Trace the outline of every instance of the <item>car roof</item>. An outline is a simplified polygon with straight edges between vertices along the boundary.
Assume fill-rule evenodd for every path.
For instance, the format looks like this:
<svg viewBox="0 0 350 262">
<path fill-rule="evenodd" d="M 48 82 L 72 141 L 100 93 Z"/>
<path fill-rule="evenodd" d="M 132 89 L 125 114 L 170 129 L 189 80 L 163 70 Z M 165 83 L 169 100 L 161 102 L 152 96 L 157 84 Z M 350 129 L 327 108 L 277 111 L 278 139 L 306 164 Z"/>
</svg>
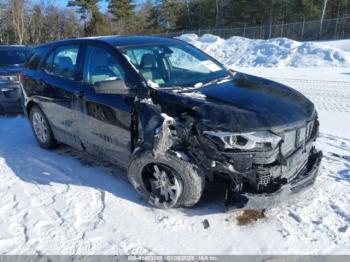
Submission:
<svg viewBox="0 0 350 262">
<path fill-rule="evenodd" d="M 0 45 L 0 49 L 30 49 L 30 48 L 24 45 Z"/>
<path fill-rule="evenodd" d="M 151 36 L 133 35 L 123 36 L 114 35 L 110 36 L 99 36 L 93 37 L 75 38 L 63 40 L 56 41 L 38 46 L 39 47 L 43 47 L 53 45 L 66 44 L 73 43 L 79 41 L 97 41 L 104 42 L 113 46 L 117 46 L 117 47 L 137 45 L 144 44 L 175 44 L 180 42 L 180 40 L 170 38 L 155 36 Z"/>
<path fill-rule="evenodd" d="M 127 46 L 131 45 L 150 44 L 165 44 L 178 43 L 179 40 L 178 40 L 171 38 L 162 37 L 156 36 L 107 36 L 99 38 L 99 39 L 108 43 L 115 46 Z"/>
</svg>

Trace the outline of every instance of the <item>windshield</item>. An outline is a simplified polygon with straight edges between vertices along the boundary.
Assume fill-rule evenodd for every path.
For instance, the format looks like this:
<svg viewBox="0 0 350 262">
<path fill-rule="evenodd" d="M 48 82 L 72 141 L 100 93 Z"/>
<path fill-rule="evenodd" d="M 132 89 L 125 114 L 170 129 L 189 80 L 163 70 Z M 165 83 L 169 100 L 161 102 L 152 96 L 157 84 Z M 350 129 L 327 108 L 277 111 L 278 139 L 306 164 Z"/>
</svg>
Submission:
<svg viewBox="0 0 350 262">
<path fill-rule="evenodd" d="M 151 45 L 129 46 L 119 48 L 127 57 L 131 63 L 135 66 L 147 81 L 151 81 L 157 84 L 161 87 L 187 87 L 200 86 L 215 80 L 231 76 L 230 75 L 227 70 L 220 64 L 203 52 L 186 44 L 178 44 L 174 45 Z"/>
<path fill-rule="evenodd" d="M 24 49 L 0 49 L 0 66 L 20 65 L 25 63 L 28 54 L 28 50 Z"/>
</svg>

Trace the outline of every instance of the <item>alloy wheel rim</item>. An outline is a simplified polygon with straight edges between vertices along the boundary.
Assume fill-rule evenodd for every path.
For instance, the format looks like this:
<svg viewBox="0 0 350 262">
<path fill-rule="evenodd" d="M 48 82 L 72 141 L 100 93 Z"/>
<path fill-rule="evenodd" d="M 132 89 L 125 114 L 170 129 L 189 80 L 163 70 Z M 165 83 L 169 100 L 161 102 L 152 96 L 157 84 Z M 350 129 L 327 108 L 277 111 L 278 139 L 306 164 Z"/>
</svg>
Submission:
<svg viewBox="0 0 350 262">
<path fill-rule="evenodd" d="M 150 204 L 151 204 L 160 208 L 170 208 L 175 206 L 182 193 L 183 189 L 182 183 L 179 179 L 170 168 L 167 168 L 161 165 L 155 164 L 154 163 L 153 168 L 154 169 L 151 177 L 149 181 L 151 185 L 151 191 L 149 200 Z"/>
<path fill-rule="evenodd" d="M 33 115 L 33 122 L 32 120 L 34 131 L 37 137 L 42 143 L 46 143 L 48 138 L 48 129 L 47 129 L 45 121 L 41 113 L 35 112 Z"/>
</svg>

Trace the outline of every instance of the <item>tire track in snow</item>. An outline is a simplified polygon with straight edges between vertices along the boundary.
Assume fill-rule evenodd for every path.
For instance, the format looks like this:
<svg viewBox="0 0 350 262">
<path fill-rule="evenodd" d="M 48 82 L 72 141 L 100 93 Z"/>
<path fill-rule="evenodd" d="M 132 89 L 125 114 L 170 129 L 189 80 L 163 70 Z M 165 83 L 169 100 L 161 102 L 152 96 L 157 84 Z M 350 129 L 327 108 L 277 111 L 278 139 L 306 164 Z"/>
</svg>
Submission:
<svg viewBox="0 0 350 262">
<path fill-rule="evenodd" d="M 349 226 L 350 222 L 350 197 L 346 190 L 350 185 L 350 175 L 347 179 L 343 179 L 341 172 L 344 168 L 349 167 L 350 161 L 346 156 L 350 153 L 349 140 L 335 137 L 334 136 L 321 134 L 318 144 L 323 150 L 325 155 L 323 159 L 319 176 L 313 188 L 303 193 L 301 198 L 303 200 L 291 205 L 274 210 L 272 214 L 278 213 L 279 232 L 282 236 L 289 239 L 300 240 L 302 236 L 314 242 L 326 241 L 325 239 L 332 240 L 334 245 L 348 245 L 350 234 Z M 294 232 L 297 228 L 297 233 Z"/>
<path fill-rule="evenodd" d="M 280 78 L 272 77 L 271 79 L 277 82 L 280 82 L 284 84 L 293 88 L 302 93 L 315 103 L 316 107 L 319 111 L 324 111 L 350 113 L 350 82 L 344 81 L 311 80 L 297 79 Z"/>
<path fill-rule="evenodd" d="M 36 208 L 41 217 L 45 218 L 46 222 L 43 227 L 37 227 L 39 223 L 32 224 L 18 221 L 15 225 L 26 225 L 21 231 L 19 226 L 13 226 L 12 235 L 19 239 L 22 230 L 24 234 L 24 241 L 21 246 L 25 246 L 29 238 L 27 231 L 36 231 L 39 241 L 39 246 L 47 245 L 50 247 L 51 243 L 41 243 L 40 239 L 49 239 L 54 240 L 51 242 L 67 243 L 52 248 L 63 251 L 71 249 L 72 253 L 84 250 L 82 247 L 91 245 L 90 241 L 83 237 L 86 231 L 90 231 L 96 229 L 101 222 L 103 211 L 105 207 L 104 200 L 105 192 L 93 190 L 87 191 L 92 196 L 90 203 L 94 203 L 97 207 L 91 206 L 87 209 L 82 202 L 82 209 L 88 210 L 88 217 L 93 218 L 91 221 L 87 221 L 79 228 L 76 227 L 76 215 L 73 214 L 78 202 L 81 203 L 82 198 L 85 202 L 90 197 L 85 194 L 79 199 L 79 194 L 80 188 L 75 188 L 71 190 L 69 183 L 83 184 L 83 180 L 71 170 L 54 162 L 50 159 L 44 158 L 33 159 L 25 153 L 18 154 L 25 157 L 18 162 L 14 156 L 13 161 L 18 163 L 16 172 L 21 172 L 26 169 L 26 178 L 34 177 L 40 182 L 47 180 L 59 181 L 64 183 L 47 185 L 38 183 L 34 183 L 32 187 L 22 186 L 23 181 L 17 180 L 20 185 L 15 185 L 24 188 L 22 191 L 31 204 L 29 206 Z M 32 170 L 46 170 L 41 174 L 33 173 Z M 57 206 L 57 202 L 65 203 L 63 207 L 62 205 Z M 21 206 L 20 208 L 24 210 L 29 208 Z M 73 240 L 74 245 L 68 244 Z M 12 206 L 10 211 L 15 212 Z M 45 175 L 51 176 L 45 179 Z M 99 205 L 100 201 L 103 204 Z M 35 230 L 36 227 L 39 231 Z"/>
</svg>

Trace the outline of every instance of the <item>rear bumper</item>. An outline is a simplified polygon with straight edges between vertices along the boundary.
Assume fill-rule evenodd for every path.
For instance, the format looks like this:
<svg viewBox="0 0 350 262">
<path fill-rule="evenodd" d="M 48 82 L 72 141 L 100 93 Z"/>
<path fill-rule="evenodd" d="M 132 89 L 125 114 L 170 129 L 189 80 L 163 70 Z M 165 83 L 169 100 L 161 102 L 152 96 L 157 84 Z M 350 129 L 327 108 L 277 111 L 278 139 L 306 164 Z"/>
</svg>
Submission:
<svg viewBox="0 0 350 262">
<path fill-rule="evenodd" d="M 289 183 L 282 186 L 276 191 L 270 194 L 264 193 L 257 194 L 245 193 L 239 193 L 228 191 L 226 202 L 226 206 L 228 210 L 235 209 L 263 209 L 272 207 L 293 199 L 296 194 L 308 188 L 313 185 L 316 179 L 320 165 L 322 157 L 322 152 L 314 149 L 310 155 L 307 163 L 304 169 L 300 171 L 298 175 L 292 180 Z"/>
<path fill-rule="evenodd" d="M 0 99 L 0 114 L 22 114 L 23 112 L 23 108 L 21 104 L 21 100 L 16 101 L 12 102 L 7 102 L 1 101 L 1 97 Z"/>
<path fill-rule="evenodd" d="M 1 84 L 0 87 L 0 114 L 17 113 L 21 113 L 23 112 L 22 101 L 21 90 L 19 86 L 17 85 L 7 85 Z"/>
</svg>

